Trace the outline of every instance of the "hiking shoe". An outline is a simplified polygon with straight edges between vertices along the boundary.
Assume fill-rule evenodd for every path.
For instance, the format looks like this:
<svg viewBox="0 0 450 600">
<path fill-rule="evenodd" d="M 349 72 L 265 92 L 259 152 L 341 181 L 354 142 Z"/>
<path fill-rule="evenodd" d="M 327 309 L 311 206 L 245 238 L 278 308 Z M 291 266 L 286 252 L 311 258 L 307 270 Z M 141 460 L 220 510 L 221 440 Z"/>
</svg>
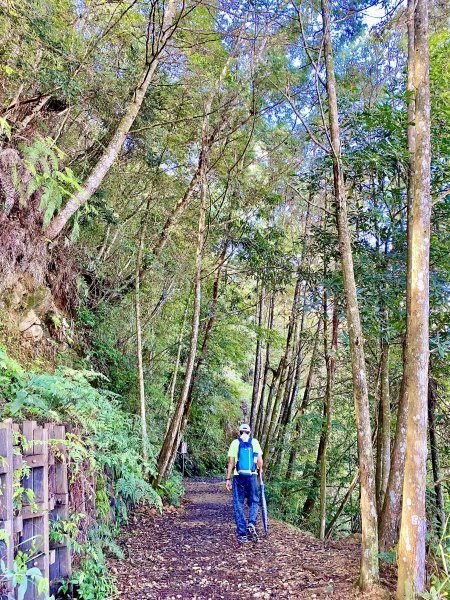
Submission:
<svg viewBox="0 0 450 600">
<path fill-rule="evenodd" d="M 256 543 L 259 540 L 255 525 L 253 524 L 249 524 L 247 527 L 248 536 L 252 541 Z"/>
<path fill-rule="evenodd" d="M 239 537 L 238 535 L 238 541 L 241 543 L 248 543 L 250 541 L 248 537 L 249 536 L 244 535 L 240 535 Z"/>
</svg>

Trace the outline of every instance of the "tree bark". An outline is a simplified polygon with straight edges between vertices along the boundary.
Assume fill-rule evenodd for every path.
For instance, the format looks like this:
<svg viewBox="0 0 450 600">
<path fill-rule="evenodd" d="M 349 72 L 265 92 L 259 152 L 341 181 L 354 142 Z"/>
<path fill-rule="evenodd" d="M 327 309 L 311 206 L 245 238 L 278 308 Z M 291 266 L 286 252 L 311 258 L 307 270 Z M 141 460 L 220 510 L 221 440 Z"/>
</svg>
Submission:
<svg viewBox="0 0 450 600">
<path fill-rule="evenodd" d="M 386 340 L 382 340 L 381 349 L 381 410 L 382 444 L 382 455 L 381 466 L 382 472 L 381 476 L 380 497 L 380 501 L 379 506 L 381 507 L 383 503 L 390 471 L 391 451 L 391 418 L 390 395 L 389 366 L 389 361 L 390 351 L 389 344 Z"/>
<path fill-rule="evenodd" d="M 257 311 L 258 332 L 257 337 L 255 355 L 255 361 L 253 383 L 251 408 L 250 423 L 252 430 L 254 429 L 260 398 L 261 373 L 262 361 L 262 348 L 261 331 L 264 315 L 264 310 L 265 290 L 262 284 L 260 294 Z"/>
<path fill-rule="evenodd" d="M 329 113 L 329 121 L 332 149 L 336 217 L 339 245 L 347 306 L 347 319 L 349 336 L 357 430 L 361 488 L 361 509 L 362 531 L 360 579 L 359 583 L 362 590 L 379 581 L 377 514 L 376 506 L 373 452 L 371 440 L 371 430 L 363 338 L 355 280 L 351 242 L 347 212 L 347 206 L 341 158 L 340 131 L 330 27 L 330 8 L 328 0 L 322 0 L 322 9 L 326 79 Z"/>
<path fill-rule="evenodd" d="M 278 416 L 283 389 L 283 378 L 287 365 L 288 357 L 291 346 L 294 329 L 298 315 L 298 307 L 302 281 L 302 276 L 299 272 L 296 282 L 291 312 L 289 320 L 287 336 L 283 352 L 276 373 L 276 378 L 274 377 L 272 388 L 274 388 L 275 380 L 278 384 L 278 388 L 268 424 L 267 432 L 264 443 L 264 448 L 263 453 L 264 461 L 266 461 L 269 450 L 272 435 Z"/>
<path fill-rule="evenodd" d="M 320 539 L 324 539 L 326 532 L 326 496 L 327 474 L 327 452 L 329 437 L 331 429 L 332 403 L 332 394 L 336 370 L 336 359 L 338 339 L 338 317 L 336 300 L 335 298 L 332 321 L 331 351 L 329 353 L 326 327 L 325 322 L 327 318 L 326 313 L 327 309 L 325 299 L 324 318 L 324 352 L 326 363 L 327 376 L 324 402 L 325 420 L 323 434 L 323 448 L 320 465 Z"/>
<path fill-rule="evenodd" d="M 181 436 L 185 429 L 193 399 L 193 391 L 198 381 L 201 369 L 206 356 L 217 313 L 217 305 L 219 296 L 221 272 L 225 259 L 228 246 L 228 240 L 226 240 L 223 245 L 218 261 L 215 272 L 214 277 L 210 314 L 206 323 L 202 344 L 194 369 L 190 388 L 183 414 L 183 419 L 179 434 Z"/>
<path fill-rule="evenodd" d="M 136 329 L 137 351 L 138 373 L 140 408 L 141 431 L 142 439 L 142 454 L 144 461 L 148 461 L 148 440 L 146 416 L 146 409 L 145 388 L 143 364 L 142 345 L 141 312 L 140 294 L 141 268 L 142 257 L 144 246 L 145 233 L 147 224 L 148 212 L 148 203 L 147 208 L 139 239 L 138 250 L 136 262 L 135 281 L 135 315 Z"/>
<path fill-rule="evenodd" d="M 171 422 L 167 432 L 158 458 L 157 473 L 155 480 L 155 484 L 159 484 L 163 478 L 167 476 L 174 459 L 178 445 L 178 437 L 182 422 L 184 411 L 190 388 L 195 361 L 199 329 L 201 301 L 201 276 L 204 248 L 205 221 L 206 211 L 205 199 L 206 193 L 206 172 L 203 172 L 202 187 L 200 202 L 198 230 L 196 258 L 196 266 L 194 282 L 194 303 L 191 334 L 189 352 L 186 365 L 185 377 L 179 399 Z"/>
<path fill-rule="evenodd" d="M 407 317 L 406 353 L 408 410 L 405 467 L 400 535 L 398 551 L 398 570 L 397 599 L 407 600 L 415 598 L 425 590 L 425 546 L 426 524 L 425 505 L 426 483 L 429 340 L 429 265 L 431 204 L 430 191 L 430 105 L 428 31 L 428 0 L 417 0 L 414 17 L 414 36 L 415 130 L 415 149 L 413 199 L 411 215 L 411 267 L 407 283 L 409 290 L 410 305 Z"/>
<path fill-rule="evenodd" d="M 140 77 L 140 81 L 133 94 L 132 99 L 119 123 L 113 136 L 106 149 L 90 175 L 79 191 L 74 196 L 70 198 L 60 212 L 52 218 L 45 233 L 46 238 L 53 240 L 58 236 L 69 220 L 82 205 L 94 194 L 101 184 L 119 155 L 128 133 L 140 110 L 146 93 L 158 66 L 161 54 L 175 30 L 174 19 L 177 4 L 176 0 L 169 0 L 165 9 L 160 31 L 154 32 L 154 40 L 152 40 L 153 55 L 147 58 L 145 68 Z M 155 23 L 151 24 L 156 27 Z"/>
<path fill-rule="evenodd" d="M 389 378 L 389 344 L 386 340 L 382 338 L 380 344 L 381 353 L 380 364 L 380 380 L 379 403 L 377 437 L 377 465 L 376 482 L 377 506 L 380 514 L 382 509 L 387 488 L 390 470 L 391 450 L 391 414 L 390 401 Z"/>
<path fill-rule="evenodd" d="M 180 364 L 184 333 L 187 317 L 189 304 L 190 292 L 188 298 L 186 302 L 186 306 L 184 311 L 182 324 L 179 335 L 177 347 L 177 356 L 169 387 L 169 403 L 167 423 L 165 432 L 167 433 L 171 422 L 174 405 L 175 392 L 179 368 Z"/>
<path fill-rule="evenodd" d="M 436 380 L 430 377 L 428 388 L 428 413 L 429 429 L 430 447 L 435 495 L 436 513 L 437 520 L 440 532 L 442 535 L 445 525 L 445 505 L 444 494 L 441 481 L 441 476 L 439 450 L 437 438 L 436 423 L 437 391 L 437 384 Z"/>
<path fill-rule="evenodd" d="M 270 369 L 270 342 L 266 341 L 264 365 L 260 396 L 260 401 L 257 414 L 256 427 L 254 430 L 255 436 L 262 441 L 263 425 L 267 408 L 265 395 L 265 391 L 269 369 Z M 270 332 L 273 327 L 274 312 L 275 304 L 275 297 L 273 293 L 270 293 L 269 306 L 267 321 L 267 328 Z"/>
<path fill-rule="evenodd" d="M 406 446 L 408 403 L 408 391 L 407 378 L 409 371 L 406 363 L 408 356 L 404 345 L 403 354 L 403 374 L 400 392 L 396 429 L 391 459 L 391 465 L 385 497 L 379 523 L 379 546 L 382 551 L 387 550 L 395 544 L 398 538 L 398 532 L 402 502 L 402 493 Z M 408 34 L 408 69 L 407 90 L 409 94 L 408 103 L 408 127 L 407 131 L 409 158 L 408 171 L 407 204 L 407 279 L 411 280 L 411 255 L 412 251 L 411 236 L 411 220 L 414 191 L 415 147 L 415 97 L 415 77 L 414 73 L 415 53 L 415 43 L 414 20 L 415 0 L 408 0 L 408 16 L 407 20 Z M 407 314 L 411 310 L 409 285 L 406 291 L 406 298 Z M 405 328 L 407 333 L 408 321 Z"/>
<path fill-rule="evenodd" d="M 309 404 L 310 393 L 313 381 L 313 377 L 316 365 L 316 359 L 318 348 L 318 343 L 321 325 L 321 319 L 318 320 L 317 331 L 314 339 L 314 343 L 311 356 L 309 369 L 302 400 L 296 414 L 296 426 L 294 434 L 294 438 L 291 442 L 291 450 L 289 456 L 285 479 L 288 481 L 292 479 L 294 466 L 299 448 L 299 441 L 302 423 L 301 418 Z"/>
</svg>

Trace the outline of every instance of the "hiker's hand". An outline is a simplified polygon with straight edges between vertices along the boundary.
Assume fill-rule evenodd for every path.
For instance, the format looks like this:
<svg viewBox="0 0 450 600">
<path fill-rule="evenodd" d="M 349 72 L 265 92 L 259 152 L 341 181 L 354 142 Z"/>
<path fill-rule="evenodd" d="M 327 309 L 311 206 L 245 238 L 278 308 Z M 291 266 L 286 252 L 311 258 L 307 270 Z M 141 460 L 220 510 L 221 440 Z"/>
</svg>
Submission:
<svg viewBox="0 0 450 600">
<path fill-rule="evenodd" d="M 230 478 L 229 480 L 228 478 L 226 481 L 226 487 L 227 491 L 231 491 L 232 487 Z"/>
</svg>

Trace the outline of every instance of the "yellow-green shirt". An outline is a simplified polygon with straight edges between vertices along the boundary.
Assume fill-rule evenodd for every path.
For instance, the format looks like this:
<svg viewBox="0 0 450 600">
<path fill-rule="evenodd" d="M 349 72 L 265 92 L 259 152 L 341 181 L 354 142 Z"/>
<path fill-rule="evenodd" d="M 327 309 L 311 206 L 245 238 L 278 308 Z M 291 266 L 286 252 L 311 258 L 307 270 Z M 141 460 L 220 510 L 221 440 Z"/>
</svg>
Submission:
<svg viewBox="0 0 450 600">
<path fill-rule="evenodd" d="M 228 454 L 228 458 L 234 458 L 237 463 L 239 448 L 239 439 L 235 438 L 232 442 L 229 449 Z M 253 450 L 258 456 L 262 455 L 262 450 L 260 444 L 258 440 L 252 437 L 252 442 Z M 234 469 L 234 475 L 238 475 L 237 469 Z"/>
</svg>

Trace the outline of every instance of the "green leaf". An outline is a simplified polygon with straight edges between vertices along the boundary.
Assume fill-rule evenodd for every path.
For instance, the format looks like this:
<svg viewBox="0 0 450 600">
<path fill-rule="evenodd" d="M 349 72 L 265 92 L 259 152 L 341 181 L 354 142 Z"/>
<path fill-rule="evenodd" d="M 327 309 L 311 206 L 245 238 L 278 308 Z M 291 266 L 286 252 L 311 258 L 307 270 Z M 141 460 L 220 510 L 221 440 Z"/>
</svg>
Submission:
<svg viewBox="0 0 450 600">
<path fill-rule="evenodd" d="M 28 581 L 26 577 L 24 577 L 20 583 L 18 591 L 18 600 L 23 600 L 24 597 L 27 590 L 28 585 Z"/>
</svg>

